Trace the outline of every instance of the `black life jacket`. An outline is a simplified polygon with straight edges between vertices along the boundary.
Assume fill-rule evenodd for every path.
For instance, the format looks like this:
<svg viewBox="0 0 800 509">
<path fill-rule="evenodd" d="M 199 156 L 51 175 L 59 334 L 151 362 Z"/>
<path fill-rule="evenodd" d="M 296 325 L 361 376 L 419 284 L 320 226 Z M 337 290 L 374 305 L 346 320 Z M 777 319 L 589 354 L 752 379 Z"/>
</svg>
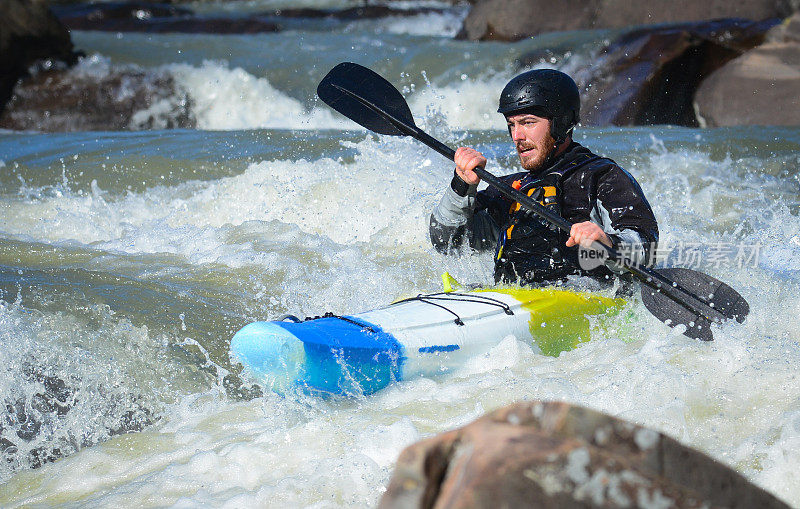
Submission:
<svg viewBox="0 0 800 509">
<path fill-rule="evenodd" d="M 650 245 L 658 241 L 658 227 L 650 206 L 637 182 L 612 160 L 598 156 L 574 141 L 566 152 L 556 157 L 548 168 L 534 175 L 529 172 L 522 172 L 500 178 L 505 182 L 519 189 L 571 223 L 589 221 L 601 195 L 613 228 L 634 230 L 643 238 L 646 252 Z M 499 230 L 495 250 L 495 278 L 497 282 L 525 284 L 553 283 L 573 274 L 590 276 L 600 281 L 613 281 L 615 275 L 604 265 L 585 271 L 578 262 L 578 248 L 565 246 L 568 235 L 505 197 L 495 189 L 489 188 L 478 193 L 476 197 L 476 213 L 487 212 Z"/>
<path fill-rule="evenodd" d="M 520 281 L 527 282 L 537 282 L 557 280 L 575 272 L 576 263 L 571 263 L 569 250 L 565 245 L 568 235 L 538 216 L 521 207 L 519 203 L 515 202 L 510 205 L 507 221 L 502 226 L 495 252 L 495 278 L 497 282 L 511 283 Z M 564 172 L 555 171 L 547 174 L 542 179 L 534 179 L 529 174 L 513 182 L 512 186 L 523 192 L 554 213 L 561 215 L 561 198 L 562 193 L 559 182 Z"/>
</svg>

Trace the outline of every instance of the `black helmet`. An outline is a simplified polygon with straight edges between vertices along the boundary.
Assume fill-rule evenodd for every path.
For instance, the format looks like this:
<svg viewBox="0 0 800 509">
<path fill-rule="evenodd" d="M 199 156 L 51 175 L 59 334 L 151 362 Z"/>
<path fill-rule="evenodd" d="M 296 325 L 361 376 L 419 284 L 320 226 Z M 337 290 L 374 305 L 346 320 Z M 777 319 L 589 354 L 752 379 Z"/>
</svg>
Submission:
<svg viewBox="0 0 800 509">
<path fill-rule="evenodd" d="M 512 79 L 504 88 L 500 97 L 498 112 L 507 116 L 511 113 L 527 110 L 534 114 L 547 118 L 551 120 L 551 134 L 558 144 L 563 142 L 570 134 L 575 125 L 579 122 L 580 104 L 579 92 L 577 86 L 571 77 L 564 73 L 553 69 L 538 69 L 525 72 Z"/>
</svg>

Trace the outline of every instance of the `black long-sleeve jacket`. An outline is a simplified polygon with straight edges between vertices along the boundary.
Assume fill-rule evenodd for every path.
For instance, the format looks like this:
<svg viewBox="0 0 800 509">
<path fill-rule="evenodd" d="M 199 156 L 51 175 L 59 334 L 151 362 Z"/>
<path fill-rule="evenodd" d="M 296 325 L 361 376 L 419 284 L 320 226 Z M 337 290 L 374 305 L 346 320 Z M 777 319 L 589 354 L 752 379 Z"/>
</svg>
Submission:
<svg viewBox="0 0 800 509">
<path fill-rule="evenodd" d="M 586 271 L 586 263 L 579 263 L 577 247 L 568 248 L 564 245 L 569 235 L 523 209 L 491 187 L 479 192 L 456 176 L 430 217 L 430 235 L 433 246 L 442 253 L 451 253 L 466 241 L 475 250 L 495 249 L 495 279 L 499 282 L 534 284 L 559 280 L 571 274 L 585 274 L 607 280 L 612 273 L 605 265 Z M 658 226 L 652 210 L 636 180 L 612 160 L 598 156 L 576 142 L 572 142 L 565 152 L 556 157 L 547 168 L 535 174 L 524 172 L 502 177 L 505 182 L 524 192 L 572 223 L 592 221 L 601 226 L 618 250 L 635 262 L 649 264 L 651 252 L 658 240 Z"/>
</svg>

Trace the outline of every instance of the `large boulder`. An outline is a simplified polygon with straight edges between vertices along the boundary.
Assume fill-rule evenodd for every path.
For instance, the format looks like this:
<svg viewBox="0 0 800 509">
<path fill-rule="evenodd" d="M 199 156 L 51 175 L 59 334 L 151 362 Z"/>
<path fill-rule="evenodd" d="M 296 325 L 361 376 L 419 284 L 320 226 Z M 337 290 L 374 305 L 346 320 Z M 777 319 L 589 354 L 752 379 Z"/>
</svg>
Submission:
<svg viewBox="0 0 800 509">
<path fill-rule="evenodd" d="M 536 0 L 480 0 L 473 6 L 465 19 L 461 30 L 457 36 L 457 39 L 515 41 L 544 32 L 574 30 L 591 27 L 599 0 L 577 0 L 566 2 L 559 2 Z"/>
<path fill-rule="evenodd" d="M 464 427 L 412 445 L 401 453 L 389 485 L 379 505 L 382 509 L 409 508 L 494 508 L 503 507 L 557 508 L 624 507 L 669 507 L 788 508 L 779 499 L 751 483 L 735 471 L 665 435 L 592 410 L 561 403 L 522 402 L 497 410 Z"/>
<path fill-rule="evenodd" d="M 82 72 L 79 66 L 67 71 L 59 70 L 40 72 L 21 81 L 16 88 L 14 95 L 0 116 L 0 128 L 4 129 L 55 132 L 160 128 L 195 128 L 195 121 L 190 112 L 191 104 L 188 98 L 176 90 L 172 76 L 165 72 L 150 72 L 128 69 L 111 69 L 104 73 Z M 157 104 L 157 113 L 148 114 L 149 109 Z"/>
<path fill-rule="evenodd" d="M 739 19 L 726 19 L 717 21 L 644 28 L 627 33 L 604 48 L 585 70 L 576 76 L 585 91 L 582 95 L 582 125 L 639 125 L 668 124 L 690 126 L 698 126 L 693 104 L 695 92 L 703 79 L 728 62 L 761 43 L 770 27 L 774 26 L 777 20 L 755 22 Z"/>
<path fill-rule="evenodd" d="M 629 0 L 603 0 L 592 28 L 617 28 L 632 25 L 639 25 L 663 23 L 674 23 L 732 18 L 740 18 L 757 21 L 773 18 L 784 18 L 792 14 L 793 8 L 792 0 L 748 0 L 744 1 L 716 0 L 699 1 L 695 0 L 672 0 L 668 2 L 633 2 Z"/>
<path fill-rule="evenodd" d="M 90 30 L 119 32 L 184 33 L 206 33 L 229 34 L 275 32 L 281 29 L 276 23 L 256 17 L 231 18 L 205 17 L 196 16 L 192 10 L 165 4 L 134 0 L 123 2 L 99 2 L 95 3 L 55 6 L 53 10 L 63 24 L 73 30 Z"/>
<path fill-rule="evenodd" d="M 800 12 L 771 31 L 767 42 L 735 59 L 713 73 L 699 86 L 694 101 L 697 115 L 702 125 L 711 127 L 718 126 L 753 125 L 800 125 Z"/>
<path fill-rule="evenodd" d="M 17 81 L 27 74 L 29 67 L 41 60 L 49 60 L 48 66 L 59 60 L 71 65 L 76 59 L 69 33 L 58 21 L 49 10 L 47 0 L 0 0 L 0 75 L 0 113 L 10 97 Z"/>
<path fill-rule="evenodd" d="M 274 11 L 262 13 L 262 16 L 274 17 L 278 19 L 325 19 L 341 21 L 354 21 L 366 19 L 376 19 L 390 17 L 407 17 L 425 14 L 446 12 L 448 8 L 436 7 L 426 7 L 418 6 L 401 8 L 378 4 L 370 5 L 366 3 L 358 6 L 343 8 L 315 8 L 311 7 L 283 8 Z"/>
<path fill-rule="evenodd" d="M 479 0 L 465 19 L 462 29 L 457 37 L 474 40 L 496 40 L 513 41 L 537 35 L 544 32 L 602 28 L 619 28 L 627 26 L 685 22 L 730 18 L 741 18 L 758 21 L 770 18 L 783 18 L 792 14 L 792 0 L 752 0 L 745 2 L 732 2 L 725 0 L 716 0 L 701 2 L 694 0 L 673 0 L 669 2 L 632 2 L 628 0 L 576 0 L 568 2 L 554 2 L 550 0 Z"/>
</svg>

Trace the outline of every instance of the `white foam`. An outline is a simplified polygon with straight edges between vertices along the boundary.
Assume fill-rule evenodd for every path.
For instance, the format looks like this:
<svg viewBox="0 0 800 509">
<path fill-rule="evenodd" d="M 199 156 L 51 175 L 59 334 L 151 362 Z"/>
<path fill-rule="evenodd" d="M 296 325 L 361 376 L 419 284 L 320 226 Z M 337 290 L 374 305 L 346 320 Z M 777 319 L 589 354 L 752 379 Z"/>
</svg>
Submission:
<svg viewBox="0 0 800 509">
<path fill-rule="evenodd" d="M 232 68 L 224 62 L 207 60 L 200 66 L 185 64 L 169 64 L 145 70 L 135 66 L 112 63 L 108 57 L 94 54 L 82 59 L 68 72 L 79 78 L 97 80 L 103 79 L 117 72 L 143 72 L 154 81 L 172 79 L 175 89 L 173 94 L 167 97 L 157 97 L 154 92 L 150 106 L 133 114 L 130 123 L 130 128 L 166 128 L 176 124 L 176 120 L 187 113 L 196 121 L 196 128 L 210 130 L 254 129 L 259 128 L 311 129 L 342 128 L 342 121 L 335 119 L 329 108 L 307 108 L 302 102 L 275 88 L 270 82 L 268 76 L 257 77 L 238 67 Z M 120 98 L 133 93 L 133 89 L 121 86 L 119 90 Z"/>
<path fill-rule="evenodd" d="M 266 128 L 295 129 L 360 129 L 353 123 L 333 114 L 331 109 L 323 104 L 311 106 L 272 85 L 269 75 L 256 76 L 239 67 L 231 67 L 227 62 L 207 60 L 200 66 L 178 63 L 165 65 L 145 71 L 155 80 L 174 79 L 175 92 L 168 97 L 153 97 L 153 102 L 145 109 L 135 112 L 130 122 L 130 128 L 166 128 L 175 124 L 178 118 L 188 113 L 199 129 L 224 130 Z M 435 111 L 445 116 L 452 129 L 505 129 L 503 118 L 496 112 L 498 93 L 515 73 L 510 67 L 502 72 L 476 76 L 461 75 L 460 80 L 444 85 L 429 83 L 407 96 L 412 111 L 418 118 Z M 143 72 L 135 66 L 115 64 L 107 57 L 95 54 L 81 60 L 70 72 L 78 76 L 100 79 L 122 70 Z M 440 30 L 414 19 L 383 20 L 389 31 L 417 30 L 423 32 Z M 568 72 L 585 65 L 586 56 L 574 55 L 562 62 L 561 67 Z M 424 20 L 437 19 L 455 26 L 457 18 L 447 15 L 425 15 Z M 124 94 L 133 92 L 123 87 L 119 90 Z M 550 64 L 540 64 L 533 67 L 546 67 Z"/>
<path fill-rule="evenodd" d="M 703 344 L 680 335 L 647 315 L 632 319 L 631 331 L 613 332 L 554 358 L 531 354 L 509 338 L 490 353 L 486 367 L 479 369 L 480 361 L 441 380 L 419 379 L 396 384 L 371 397 L 341 402 L 309 398 L 295 402 L 270 395 L 248 403 L 230 403 L 214 392 L 184 398 L 166 413 L 166 419 L 156 428 L 128 437 L 120 437 L 19 478 L 0 489 L 0 498 L 42 504 L 75 500 L 100 505 L 120 504 L 132 496 L 157 506 L 209 504 L 256 508 L 266 500 L 281 506 L 374 506 L 384 490 L 399 450 L 419 438 L 463 424 L 489 410 L 522 399 L 563 400 L 595 408 L 669 434 L 737 468 L 758 483 L 795 501 L 798 411 L 796 395 L 800 389 L 794 373 L 800 355 L 795 347 L 798 339 L 789 317 L 772 315 L 776 320 L 754 321 L 717 330 L 715 343 Z M 753 317 L 765 316 L 769 303 L 754 299 Z M 26 490 L 16 488 L 24 481 Z"/>
<path fill-rule="evenodd" d="M 464 75 L 462 81 L 456 85 L 437 86 L 433 85 L 417 89 L 408 99 L 411 110 L 422 115 L 438 112 L 444 116 L 449 126 L 455 129 L 505 129 L 505 124 L 501 115 L 497 114 L 497 102 L 498 90 L 502 90 L 509 77 L 504 75 L 488 79 L 481 77 L 471 77 Z"/>
<path fill-rule="evenodd" d="M 4 460 L 0 465 L 0 481 L 7 481 L 15 470 L 31 468 L 38 457 L 67 455 L 108 439 L 114 430 L 124 429 L 123 423 L 131 424 L 137 419 L 144 420 L 157 414 L 161 403 L 153 395 L 160 390 L 174 391 L 176 397 L 181 391 L 185 373 L 163 353 L 161 341 L 150 336 L 146 327 L 136 327 L 129 320 L 117 318 L 105 305 L 85 306 L 77 311 L 50 312 L 27 309 L 18 303 L 10 304 L 0 299 L 0 338 L 4 347 L 0 352 L 4 376 L 0 377 L 0 392 L 4 399 L 4 424 L 0 429 L 3 442 L 15 446 L 8 450 L 4 447 Z M 23 405 L 25 419 L 17 420 L 20 414 L 8 410 L 10 405 Z M 166 370 L 171 375 L 168 382 L 162 376 Z"/>
<path fill-rule="evenodd" d="M 508 336 L 493 347 L 484 355 L 471 359 L 465 363 L 463 367 L 458 369 L 458 375 L 463 376 L 481 373 L 490 373 L 497 370 L 510 369 L 519 364 L 531 359 L 534 354 L 531 346 L 518 340 L 512 336 Z"/>
<path fill-rule="evenodd" d="M 370 137 L 352 146 L 361 152 L 351 165 L 325 158 L 316 161 L 296 160 L 266 161 L 252 164 L 242 174 L 213 181 L 183 183 L 174 187 L 158 186 L 141 193 L 130 192 L 120 197 L 108 195 L 93 182 L 90 192 L 73 192 L 66 188 L 30 190 L 11 207 L 3 208 L 3 231 L 7 234 L 49 242 L 74 241 L 100 249 L 133 253 L 169 253 L 185 255 L 197 263 L 225 262 L 237 265 L 236 260 L 225 257 L 234 251 L 246 248 L 246 242 L 236 242 L 236 227 L 254 221 L 275 225 L 266 227 L 277 234 L 284 224 L 298 228 L 287 240 L 296 241 L 299 234 L 308 234 L 310 243 L 329 242 L 346 245 L 370 241 L 417 249 L 427 246 L 427 214 L 438 196 L 442 178 L 431 174 L 424 161 L 392 169 L 376 163 L 388 152 L 399 154 L 416 149 L 404 140 L 375 141 Z"/>
<path fill-rule="evenodd" d="M 0 502 L 48 505 L 75 503 L 108 506 L 135 499 L 154 506 L 225 505 L 243 507 L 263 505 L 264 499 L 279 506 L 375 506 L 388 480 L 394 458 L 406 444 L 465 423 L 487 411 L 521 399 L 563 400 L 601 410 L 671 435 L 725 463 L 796 506 L 800 500 L 797 479 L 800 380 L 797 376 L 800 302 L 797 279 L 785 278 L 796 266 L 798 219 L 780 199 L 789 188 L 751 168 L 757 163 L 715 158 L 685 147 L 669 149 L 656 138 L 628 155 L 628 168 L 642 184 L 661 221 L 664 241 L 757 242 L 780 249 L 790 258 L 768 255 L 752 268 L 700 266 L 742 292 L 753 308 L 746 322 L 715 327 L 714 343 L 699 343 L 662 324 L 637 304 L 625 310 L 610 331 L 556 358 L 537 355 L 511 337 L 454 373 L 437 378 L 402 381 L 370 397 L 344 402 L 308 399 L 296 402 L 269 396 L 247 403 L 234 403 L 215 392 L 180 398 L 156 428 L 90 448 L 64 460 L 15 477 L 0 487 Z M 67 187 L 27 188 L 17 197 L 4 197 L 0 225 L 5 234 L 51 244 L 68 241 L 92 250 L 139 255 L 172 252 L 202 274 L 224 273 L 255 295 L 253 315 L 269 317 L 275 309 L 309 315 L 325 311 L 352 312 L 384 304 L 400 293 L 429 288 L 442 269 L 452 270 L 458 279 L 491 278 L 490 256 L 447 258 L 433 254 L 427 239 L 427 215 L 452 174 L 451 166 L 432 162 L 437 156 L 407 140 L 366 138 L 347 147 L 356 154 L 350 159 L 256 161 L 239 175 L 112 195 L 96 185 L 82 194 Z M 65 338 L 94 337 L 86 325 L 52 316 L 55 326 L 41 322 L 37 335 L 68 329 Z M 5 339 L 27 334 L 25 327 L 11 326 Z M 134 337 L 150 337 L 136 328 Z"/>
<path fill-rule="evenodd" d="M 461 28 L 466 11 L 462 12 L 453 12 L 431 13 L 405 17 L 389 17 L 378 22 L 377 31 L 385 31 L 394 34 L 402 34 L 414 36 L 429 36 L 447 38 L 454 38 Z"/>
<path fill-rule="evenodd" d="M 131 66 L 124 66 L 120 65 L 114 66 L 109 58 L 98 54 L 93 54 L 79 59 L 75 66 L 70 69 L 69 72 L 79 77 L 93 78 L 99 80 L 108 77 L 114 68 L 121 69 L 131 69 Z"/>
<path fill-rule="evenodd" d="M 765 488 L 774 493 L 779 493 L 783 499 L 790 502 L 800 500 L 800 475 L 797 470 L 797 466 L 800 461 L 800 411 L 795 409 L 778 415 L 770 429 L 769 437 L 759 436 L 759 441 L 752 444 L 754 449 L 742 459 L 746 461 L 752 457 L 761 457 L 761 470 L 755 472 L 756 479 Z"/>
<path fill-rule="evenodd" d="M 509 65 L 502 70 L 491 72 L 482 69 L 481 74 L 471 75 L 464 73 L 443 85 L 437 80 L 428 78 L 427 73 L 422 72 L 425 76 L 426 86 L 414 88 L 406 97 L 413 113 L 422 117 L 434 114 L 442 115 L 450 128 L 461 130 L 491 130 L 506 131 L 506 126 L 503 116 L 497 112 L 500 91 L 520 71 Z M 575 74 L 592 60 L 590 56 L 570 53 L 564 61 L 555 66 L 566 73 Z M 553 68 L 553 64 L 544 62 L 530 66 L 530 69 Z"/>
<path fill-rule="evenodd" d="M 229 68 L 225 63 L 206 61 L 200 68 L 184 64 L 171 64 L 165 68 L 174 78 L 180 91 L 186 93 L 191 103 L 191 110 L 197 121 L 197 127 L 201 129 L 218 130 L 264 128 L 313 129 L 335 128 L 341 124 L 333 118 L 330 110 L 308 109 L 299 101 L 274 88 L 266 77 L 257 77 L 240 68 Z M 156 110 L 152 112 L 139 112 L 138 115 L 157 114 L 164 105 L 154 105 Z"/>
<path fill-rule="evenodd" d="M 192 398 L 191 406 L 177 407 L 161 427 L 129 437 L 120 437 L 82 454 L 31 473 L 41 484 L 23 491 L 26 503 L 53 503 L 53 494 L 95 505 L 124 505 L 133 492 L 138 503 L 162 506 L 226 505 L 240 507 L 261 507 L 266 499 L 272 504 L 287 507 L 309 506 L 333 499 L 336 506 L 368 506 L 376 503 L 381 491 L 375 488 L 387 482 L 390 465 L 401 449 L 419 436 L 409 419 L 375 421 L 379 416 L 372 412 L 360 415 L 315 403 L 305 409 L 285 400 L 269 397 L 244 404 L 232 404 L 208 394 Z M 320 439 L 327 441 L 327 446 L 320 447 Z M 316 488 L 308 490 L 308 482 Z"/>
</svg>

